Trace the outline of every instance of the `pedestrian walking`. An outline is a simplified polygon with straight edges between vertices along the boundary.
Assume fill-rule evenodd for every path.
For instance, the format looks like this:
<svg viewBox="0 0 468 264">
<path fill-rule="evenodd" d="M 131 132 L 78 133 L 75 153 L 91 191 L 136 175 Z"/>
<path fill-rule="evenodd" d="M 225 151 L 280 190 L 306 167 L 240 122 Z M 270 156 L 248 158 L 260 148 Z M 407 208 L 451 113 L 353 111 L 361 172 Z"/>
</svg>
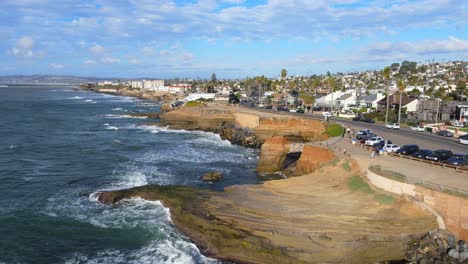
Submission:
<svg viewBox="0 0 468 264">
<path fill-rule="evenodd" d="M 372 161 L 375 155 L 375 151 L 372 151 L 371 154 L 371 159 Z"/>
</svg>

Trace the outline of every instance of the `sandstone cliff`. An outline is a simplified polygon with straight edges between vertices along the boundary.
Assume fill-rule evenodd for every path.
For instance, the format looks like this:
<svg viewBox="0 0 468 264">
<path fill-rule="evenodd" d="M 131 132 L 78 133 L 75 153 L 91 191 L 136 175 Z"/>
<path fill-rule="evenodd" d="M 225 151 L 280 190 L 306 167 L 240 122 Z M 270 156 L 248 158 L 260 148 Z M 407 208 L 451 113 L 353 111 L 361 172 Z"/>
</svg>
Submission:
<svg viewBox="0 0 468 264">
<path fill-rule="evenodd" d="M 261 152 L 259 162 L 257 168 L 257 172 L 262 173 L 271 173 L 279 171 L 283 168 L 283 164 L 286 156 L 289 151 L 289 142 L 286 137 L 282 136 L 277 136 L 266 139 L 261 148 Z"/>
</svg>

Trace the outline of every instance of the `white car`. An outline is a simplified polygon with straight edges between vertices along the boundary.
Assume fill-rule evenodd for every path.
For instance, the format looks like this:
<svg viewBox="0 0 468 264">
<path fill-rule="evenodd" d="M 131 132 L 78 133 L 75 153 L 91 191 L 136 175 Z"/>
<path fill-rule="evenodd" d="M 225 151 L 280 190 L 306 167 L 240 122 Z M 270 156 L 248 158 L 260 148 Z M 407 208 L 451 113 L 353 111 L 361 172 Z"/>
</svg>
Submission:
<svg viewBox="0 0 468 264">
<path fill-rule="evenodd" d="M 388 123 L 390 124 L 386 124 L 386 128 L 391 129 L 400 129 L 400 124 L 396 123 Z"/>
<path fill-rule="evenodd" d="M 371 146 L 375 145 L 375 144 L 380 142 L 384 140 L 382 137 L 376 136 L 377 137 L 373 137 L 365 141 L 365 145 Z"/>
<path fill-rule="evenodd" d="M 468 133 L 467 135 L 461 136 L 460 136 L 458 140 L 460 144 L 468 145 Z"/>
<path fill-rule="evenodd" d="M 330 112 L 324 112 L 321 114 L 325 117 L 331 117 L 334 115 Z"/>
<path fill-rule="evenodd" d="M 411 127 L 411 130 L 419 132 L 424 132 L 425 130 L 426 129 L 422 126 L 413 126 L 415 127 Z"/>
<path fill-rule="evenodd" d="M 393 144 L 387 144 L 387 145 L 383 147 L 383 150 L 387 152 L 394 152 L 398 151 L 401 147 L 397 145 Z"/>
<path fill-rule="evenodd" d="M 290 109 L 289 112 L 296 113 L 298 111 L 295 109 Z"/>
</svg>

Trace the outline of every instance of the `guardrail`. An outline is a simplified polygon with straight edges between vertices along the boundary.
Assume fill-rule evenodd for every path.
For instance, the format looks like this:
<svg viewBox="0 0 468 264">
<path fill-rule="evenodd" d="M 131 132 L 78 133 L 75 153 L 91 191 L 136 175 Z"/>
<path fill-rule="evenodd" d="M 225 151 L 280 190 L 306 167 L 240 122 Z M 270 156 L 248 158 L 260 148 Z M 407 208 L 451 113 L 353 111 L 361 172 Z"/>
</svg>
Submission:
<svg viewBox="0 0 468 264">
<path fill-rule="evenodd" d="M 429 164 L 432 166 L 439 166 L 445 168 L 451 168 L 458 172 L 468 172 L 468 166 L 457 166 L 440 162 L 423 159 L 404 155 L 391 152 L 387 152 L 387 155 L 416 161 L 423 163 Z M 355 144 L 361 147 L 362 148 L 370 150 L 374 150 L 374 148 L 360 143 Z"/>
<path fill-rule="evenodd" d="M 380 176 L 388 178 L 389 177 L 385 174 L 392 173 L 393 178 L 398 178 L 398 180 L 402 181 L 408 184 L 414 184 L 422 186 L 433 190 L 452 193 L 463 195 L 468 197 L 468 191 L 462 190 L 463 189 L 454 188 L 422 180 L 410 177 L 397 173 L 391 171 L 383 170 L 377 165 L 378 166 L 371 166 L 367 169 L 372 172 Z"/>
</svg>

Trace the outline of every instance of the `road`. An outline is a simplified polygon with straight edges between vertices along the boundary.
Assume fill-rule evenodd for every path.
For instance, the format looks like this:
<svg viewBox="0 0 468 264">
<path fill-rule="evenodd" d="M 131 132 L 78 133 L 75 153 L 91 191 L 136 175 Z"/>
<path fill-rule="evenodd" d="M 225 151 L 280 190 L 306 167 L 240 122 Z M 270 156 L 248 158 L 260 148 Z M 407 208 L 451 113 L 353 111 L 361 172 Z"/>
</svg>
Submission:
<svg viewBox="0 0 468 264">
<path fill-rule="evenodd" d="M 402 146 L 408 144 L 416 144 L 422 149 L 428 149 L 432 150 L 445 149 L 451 150 L 454 154 L 468 154 L 468 145 L 463 145 L 458 143 L 456 138 L 450 138 L 434 135 L 427 132 L 419 132 L 413 131 L 409 128 L 403 127 L 398 130 L 387 129 L 383 123 L 374 123 L 376 124 L 353 121 L 339 118 L 332 118 L 331 121 L 339 122 L 354 128 L 356 132 L 362 129 L 370 129 L 376 134 L 384 138 L 392 141 L 392 143 Z M 256 108 L 258 110 L 271 113 L 295 116 L 303 116 L 315 119 L 325 120 L 322 114 L 301 114 Z"/>
<path fill-rule="evenodd" d="M 376 134 L 388 140 L 390 140 L 395 144 L 399 145 L 414 144 L 418 145 L 420 148 L 433 150 L 442 149 L 447 149 L 459 154 L 468 154 L 468 145 L 463 145 L 458 143 L 456 138 L 450 138 L 434 135 L 427 132 L 417 132 L 405 127 L 398 130 L 392 130 L 385 127 L 384 124 L 378 123 L 375 124 L 359 122 L 342 119 L 336 119 L 336 121 L 352 127 L 357 131 L 364 129 L 371 129 Z"/>
</svg>

